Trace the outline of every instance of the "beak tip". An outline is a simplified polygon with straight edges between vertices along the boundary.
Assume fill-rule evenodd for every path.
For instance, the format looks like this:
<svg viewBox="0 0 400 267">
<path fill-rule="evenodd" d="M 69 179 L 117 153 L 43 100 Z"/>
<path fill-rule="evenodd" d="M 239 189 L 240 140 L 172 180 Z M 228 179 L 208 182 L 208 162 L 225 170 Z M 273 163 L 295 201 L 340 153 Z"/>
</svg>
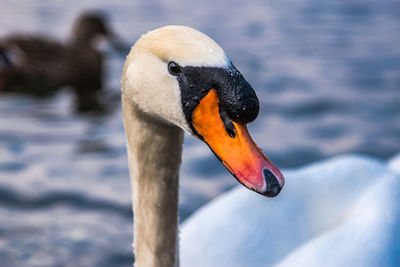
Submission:
<svg viewBox="0 0 400 267">
<path fill-rule="evenodd" d="M 284 186 L 280 184 L 277 177 L 268 169 L 263 169 L 263 174 L 265 182 L 265 189 L 261 194 L 267 197 L 274 197 L 278 195 L 283 187 Z"/>
</svg>

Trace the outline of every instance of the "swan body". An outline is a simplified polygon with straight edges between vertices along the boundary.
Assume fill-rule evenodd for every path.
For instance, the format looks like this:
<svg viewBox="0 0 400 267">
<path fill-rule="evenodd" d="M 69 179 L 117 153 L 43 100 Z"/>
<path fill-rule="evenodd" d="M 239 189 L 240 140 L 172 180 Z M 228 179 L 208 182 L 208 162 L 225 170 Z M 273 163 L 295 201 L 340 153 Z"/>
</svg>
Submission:
<svg viewBox="0 0 400 267">
<path fill-rule="evenodd" d="M 284 192 L 278 198 L 268 201 L 239 188 L 234 189 L 206 205 L 189 218 L 182 227 L 181 242 L 182 266 L 233 266 L 328 266 L 400 266 L 400 170 L 400 157 L 392 160 L 388 164 L 376 159 L 364 156 L 348 155 L 338 157 L 293 170 L 286 171 L 285 176 L 288 182 Z M 203 256 L 207 250 L 207 257 Z"/>
<path fill-rule="evenodd" d="M 246 124 L 258 117 L 259 105 L 255 92 L 231 62 L 221 47 L 205 34 L 191 28 L 182 26 L 166 26 L 143 35 L 132 48 L 127 58 L 122 76 L 122 101 L 132 188 L 132 197 L 134 216 L 134 243 L 135 265 L 149 267 L 156 266 L 170 267 L 179 265 L 177 234 L 179 169 L 180 166 L 184 131 L 205 142 L 236 179 L 248 188 L 264 196 L 273 197 L 279 194 L 284 184 L 284 179 L 278 168 L 266 157 L 253 141 L 247 131 Z"/>
</svg>

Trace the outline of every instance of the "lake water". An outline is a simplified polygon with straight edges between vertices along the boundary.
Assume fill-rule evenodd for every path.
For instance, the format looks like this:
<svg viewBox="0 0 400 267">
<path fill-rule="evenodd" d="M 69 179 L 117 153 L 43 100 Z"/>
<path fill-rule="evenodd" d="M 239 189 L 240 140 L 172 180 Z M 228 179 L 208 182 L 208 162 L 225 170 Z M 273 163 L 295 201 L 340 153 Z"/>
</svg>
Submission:
<svg viewBox="0 0 400 267">
<path fill-rule="evenodd" d="M 179 1 L 175 0 L 117 1 L 94 0 L 66 1 L 32 0 L 23 2 L 0 0 L 0 36 L 15 32 L 41 33 L 65 39 L 77 14 L 86 9 L 104 10 L 109 16 L 113 28 L 125 41 L 132 44 L 146 31 L 168 24 L 181 24 L 195 27 L 215 39 L 225 50 L 233 62 L 255 89 L 261 102 L 261 110 L 258 119 L 249 126 L 253 138 L 269 157 L 281 168 L 291 168 L 342 153 L 363 153 L 385 159 L 400 151 L 400 7 L 399 1 L 381 0 L 320 1 L 316 0 L 278 1 Z M 109 111 L 103 114 L 75 114 L 73 106 L 74 98 L 67 88 L 49 98 L 33 98 L 29 96 L 13 95 L 0 95 L 0 266 L 131 266 L 133 261 L 132 248 L 132 220 L 130 188 L 125 141 L 119 97 L 120 79 L 124 58 L 106 47 L 107 57 L 104 99 Z M 202 142 L 186 135 L 181 172 L 181 221 L 203 204 L 237 184 L 237 183 Z"/>
</svg>

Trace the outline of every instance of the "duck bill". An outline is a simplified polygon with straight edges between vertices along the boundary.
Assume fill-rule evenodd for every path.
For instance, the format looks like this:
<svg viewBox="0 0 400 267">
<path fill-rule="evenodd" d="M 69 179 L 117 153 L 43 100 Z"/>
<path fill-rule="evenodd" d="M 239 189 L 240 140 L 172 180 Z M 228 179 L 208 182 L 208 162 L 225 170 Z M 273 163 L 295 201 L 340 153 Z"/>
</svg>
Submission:
<svg viewBox="0 0 400 267">
<path fill-rule="evenodd" d="M 284 184 L 284 178 L 279 169 L 265 156 L 260 148 L 254 142 L 248 132 L 246 125 L 230 121 L 229 122 L 231 130 L 227 129 L 226 123 L 221 116 L 221 108 L 216 90 L 211 90 L 200 102 L 193 112 L 192 117 L 192 124 L 197 133 L 208 145 L 214 153 L 238 181 L 248 188 L 267 197 L 274 197 L 279 194 Z"/>
</svg>

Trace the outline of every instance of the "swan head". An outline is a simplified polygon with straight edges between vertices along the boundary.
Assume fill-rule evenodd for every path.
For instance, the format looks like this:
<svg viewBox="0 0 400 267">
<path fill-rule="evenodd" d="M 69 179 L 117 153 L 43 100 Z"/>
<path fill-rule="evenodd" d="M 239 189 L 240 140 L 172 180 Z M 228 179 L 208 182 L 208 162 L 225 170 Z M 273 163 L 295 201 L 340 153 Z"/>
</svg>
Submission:
<svg viewBox="0 0 400 267">
<path fill-rule="evenodd" d="M 263 153 L 254 142 L 247 131 L 246 124 L 256 119 L 259 112 L 259 103 L 254 90 L 234 66 L 220 46 L 208 36 L 194 29 L 183 26 L 167 26 L 149 32 L 141 37 L 132 48 L 128 56 L 125 66 L 122 79 L 122 93 L 124 98 L 132 102 L 142 111 L 166 123 L 175 125 L 203 141 L 208 145 L 217 157 L 239 182 L 250 189 L 269 197 L 273 197 L 279 194 L 284 184 L 284 178 L 279 170 Z"/>
</svg>

